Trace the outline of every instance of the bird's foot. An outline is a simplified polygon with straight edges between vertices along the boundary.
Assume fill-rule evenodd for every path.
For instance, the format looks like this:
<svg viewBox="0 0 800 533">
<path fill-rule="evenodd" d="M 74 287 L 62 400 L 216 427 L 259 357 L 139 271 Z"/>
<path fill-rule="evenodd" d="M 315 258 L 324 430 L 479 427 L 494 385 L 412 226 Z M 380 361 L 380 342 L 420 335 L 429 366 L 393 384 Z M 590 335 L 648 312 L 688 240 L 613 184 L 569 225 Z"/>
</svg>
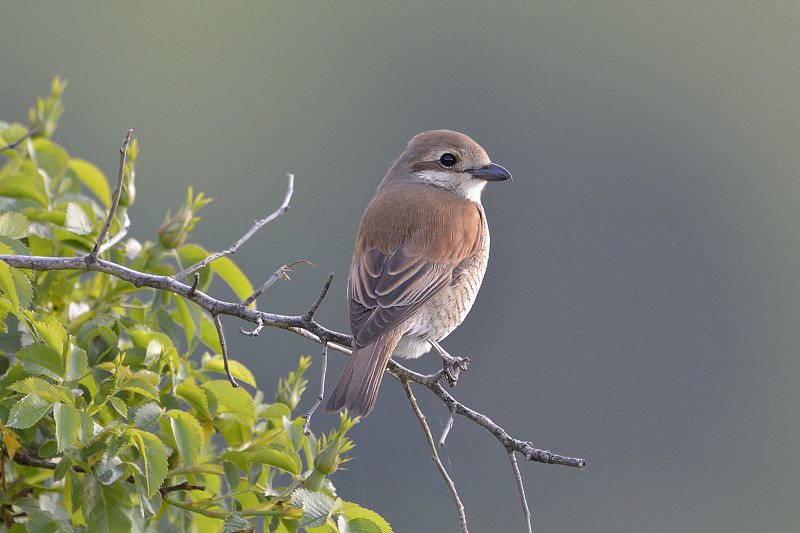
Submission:
<svg viewBox="0 0 800 533">
<path fill-rule="evenodd" d="M 455 387 L 458 381 L 461 370 L 467 371 L 470 360 L 466 357 L 453 357 L 448 353 L 436 342 L 430 342 L 439 353 L 442 358 L 443 364 L 443 373 L 451 387 Z"/>
</svg>

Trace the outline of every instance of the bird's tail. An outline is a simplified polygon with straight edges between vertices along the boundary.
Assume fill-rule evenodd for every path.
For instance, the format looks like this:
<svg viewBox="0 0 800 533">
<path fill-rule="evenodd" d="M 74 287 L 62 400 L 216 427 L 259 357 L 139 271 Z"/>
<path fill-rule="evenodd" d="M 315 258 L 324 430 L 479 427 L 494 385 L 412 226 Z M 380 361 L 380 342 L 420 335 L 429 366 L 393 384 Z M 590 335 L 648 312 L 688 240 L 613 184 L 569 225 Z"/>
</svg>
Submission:
<svg viewBox="0 0 800 533">
<path fill-rule="evenodd" d="M 350 356 L 342 375 L 327 401 L 324 408 L 325 412 L 335 412 L 345 406 L 352 414 L 363 417 L 367 416 L 374 407 L 379 387 L 385 370 L 392 352 L 401 336 L 395 332 L 389 332 L 379 337 L 373 342 L 362 347 L 356 347 Z"/>
</svg>

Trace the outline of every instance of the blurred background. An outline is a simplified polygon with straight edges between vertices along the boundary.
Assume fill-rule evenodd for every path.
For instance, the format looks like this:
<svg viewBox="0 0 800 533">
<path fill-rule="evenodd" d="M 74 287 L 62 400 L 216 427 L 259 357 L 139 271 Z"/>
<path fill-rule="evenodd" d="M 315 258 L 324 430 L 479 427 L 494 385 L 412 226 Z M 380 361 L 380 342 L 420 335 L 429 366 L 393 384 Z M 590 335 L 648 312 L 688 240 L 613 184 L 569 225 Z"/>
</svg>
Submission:
<svg viewBox="0 0 800 533">
<path fill-rule="evenodd" d="M 443 344 L 453 354 L 471 356 L 472 364 L 453 394 L 536 447 L 588 460 L 585 471 L 532 463 L 520 464 L 537 531 L 796 531 L 800 525 L 800 386 L 800 208 L 800 5 L 788 2 L 459 2 L 453 1 L 347 2 L 251 2 L 5 3 L 0 14 L 0 119 L 27 123 L 27 111 L 57 74 L 67 78 L 66 110 L 55 138 L 73 156 L 88 159 L 115 177 L 121 140 L 129 127 L 140 141 L 132 237 L 151 241 L 168 208 L 175 212 L 190 185 L 214 198 L 193 235 L 209 251 L 226 247 L 282 202 L 288 171 L 297 174 L 291 211 L 259 232 L 234 258 L 256 285 L 285 263 L 309 260 L 258 300 L 261 310 L 297 315 L 307 311 L 331 270 L 338 275 L 317 317 L 327 327 L 348 332 L 343 293 L 357 224 L 380 179 L 413 134 L 441 127 L 468 133 L 514 175 L 514 181 L 488 185 L 483 198 L 492 233 L 492 260 L 471 316 Z M 430 458 L 423 434 L 398 382 L 386 379 L 374 412 L 349 434 L 357 441 L 346 470 L 333 478 L 342 497 L 378 511 L 399 532 L 460 530 L 452 498 Z M 466 506 L 471 531 L 522 531 L 525 524 L 507 455 L 494 437 L 459 418 L 441 452 Z M 254 340 L 233 334 L 240 323 L 227 319 L 233 357 L 249 365 L 268 395 L 302 354 L 313 355 L 310 390 L 317 390 L 319 346 L 281 330 L 267 330 Z M 437 438 L 447 418 L 446 409 L 422 388 L 416 392 Z M 344 366 L 344 355 L 333 353 L 329 367 L 329 389 Z M 327 429 L 336 417 L 319 413 L 312 424 L 317 433 Z M 434 356 L 409 364 L 419 371 L 439 367 Z M 233 298 L 221 285 L 214 297 Z M 314 400 L 309 390 L 301 410 Z"/>
</svg>

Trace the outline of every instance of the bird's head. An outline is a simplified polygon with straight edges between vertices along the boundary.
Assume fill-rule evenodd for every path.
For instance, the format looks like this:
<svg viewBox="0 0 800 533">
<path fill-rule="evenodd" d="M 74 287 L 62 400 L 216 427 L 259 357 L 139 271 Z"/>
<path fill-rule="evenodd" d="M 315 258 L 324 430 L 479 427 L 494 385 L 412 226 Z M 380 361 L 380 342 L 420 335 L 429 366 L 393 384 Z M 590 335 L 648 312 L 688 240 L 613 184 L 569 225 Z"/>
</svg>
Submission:
<svg viewBox="0 0 800 533">
<path fill-rule="evenodd" d="M 503 167 L 491 162 L 485 150 L 468 136 L 457 132 L 446 130 L 434 130 L 418 134 L 409 141 L 406 149 L 395 162 L 384 180 L 384 184 L 395 182 L 421 182 L 452 191 L 475 202 L 480 202 L 480 196 L 486 182 L 511 179 L 510 173 Z"/>
</svg>

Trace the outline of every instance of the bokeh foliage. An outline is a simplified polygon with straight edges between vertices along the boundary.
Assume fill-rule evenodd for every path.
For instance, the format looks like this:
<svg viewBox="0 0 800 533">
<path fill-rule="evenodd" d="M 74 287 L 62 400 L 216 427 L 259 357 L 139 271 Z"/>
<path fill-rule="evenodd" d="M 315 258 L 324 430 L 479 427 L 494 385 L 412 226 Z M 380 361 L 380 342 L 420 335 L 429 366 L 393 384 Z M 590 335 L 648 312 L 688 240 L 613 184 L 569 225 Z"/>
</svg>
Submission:
<svg viewBox="0 0 800 533">
<path fill-rule="evenodd" d="M 294 411 L 307 383 L 303 376 L 311 361 L 301 357 L 297 371 L 278 382 L 274 401 L 269 402 L 246 366 L 231 360 L 231 373 L 248 387 L 233 388 L 224 376 L 219 340 L 211 317 L 193 303 L 173 294 L 137 286 L 103 273 L 75 271 L 21 271 L 0 260 L 0 428 L 3 440 L 0 461 L 0 529 L 14 532 L 245 531 L 391 531 L 387 523 L 375 513 L 339 499 L 330 478 L 354 444 L 344 435 L 355 422 L 343 414 L 339 428 L 319 438 L 302 433 L 304 419 Z M 30 127 L 0 121 L 0 155 L 6 158 L 0 171 L 0 254 L 70 257 L 85 255 L 97 240 L 111 203 L 111 188 L 105 175 L 92 163 L 71 156 L 51 139 L 63 110 L 62 95 L 66 83 L 56 77 L 49 98 L 40 98 L 30 113 Z M 173 217 L 168 213 L 153 243 L 128 238 L 102 254 L 106 259 L 142 272 L 167 276 L 209 255 L 201 246 L 187 241 L 200 209 L 211 201 L 189 189 L 185 203 Z M 252 285 L 234 262 L 225 257 L 202 270 L 198 289 L 206 291 L 217 275 L 242 299 L 252 293 Z M 139 149 L 134 138 L 129 147 L 122 194 L 110 236 L 122 231 L 127 208 L 135 201 L 135 164 Z"/>
</svg>

